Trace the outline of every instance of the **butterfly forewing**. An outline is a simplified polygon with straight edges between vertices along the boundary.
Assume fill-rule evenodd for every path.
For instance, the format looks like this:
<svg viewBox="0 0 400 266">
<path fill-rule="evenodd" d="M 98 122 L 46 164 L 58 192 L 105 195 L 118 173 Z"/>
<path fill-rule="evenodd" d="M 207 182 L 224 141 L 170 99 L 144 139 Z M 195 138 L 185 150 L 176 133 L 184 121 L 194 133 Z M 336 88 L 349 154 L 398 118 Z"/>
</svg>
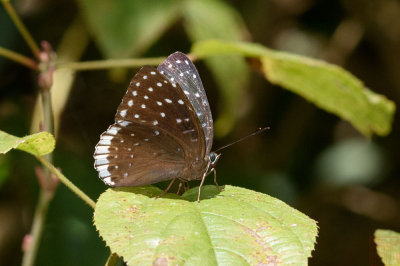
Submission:
<svg viewBox="0 0 400 266">
<path fill-rule="evenodd" d="M 143 67 L 132 80 L 129 87 L 118 108 L 115 117 L 116 123 L 109 127 L 107 131 L 102 134 L 94 155 L 95 161 L 95 167 L 103 181 L 112 186 L 136 186 L 154 183 L 178 177 L 185 179 L 184 172 L 192 162 L 202 160 L 205 156 L 205 140 L 203 131 L 193 108 L 183 91 L 178 84 L 173 84 L 155 68 L 149 67 Z"/>
<path fill-rule="evenodd" d="M 158 70 L 170 80 L 174 84 L 178 83 L 191 103 L 203 129 L 206 141 L 206 153 L 209 154 L 212 148 L 213 136 L 213 121 L 209 105 L 204 88 L 198 73 L 195 67 L 189 58 L 181 52 L 175 52 L 166 59 L 163 63 L 158 66 Z"/>
</svg>

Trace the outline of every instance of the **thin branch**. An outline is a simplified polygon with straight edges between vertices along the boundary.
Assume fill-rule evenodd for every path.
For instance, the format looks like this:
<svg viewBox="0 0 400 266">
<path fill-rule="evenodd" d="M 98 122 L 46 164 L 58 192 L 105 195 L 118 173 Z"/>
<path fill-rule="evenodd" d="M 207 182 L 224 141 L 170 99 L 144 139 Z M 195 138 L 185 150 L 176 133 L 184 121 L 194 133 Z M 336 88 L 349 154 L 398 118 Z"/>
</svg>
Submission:
<svg viewBox="0 0 400 266">
<path fill-rule="evenodd" d="M 80 71 L 91 70 L 105 69 L 125 67 L 140 67 L 144 65 L 157 65 L 161 63 L 166 58 L 162 57 L 154 58 L 132 59 L 121 59 L 99 60 L 83 62 L 78 62 L 62 63 L 56 64 L 56 69 L 60 69 L 65 68 L 72 70 Z"/>
<path fill-rule="evenodd" d="M 40 51 L 39 46 L 38 46 L 29 32 L 16 12 L 14 8 L 11 4 L 10 1 L 5 0 L 1 0 L 2 4 L 17 28 L 31 50 L 34 56 L 38 59 L 40 58 Z"/>
<path fill-rule="evenodd" d="M 40 189 L 39 201 L 34 215 L 33 222 L 30 234 L 32 241 L 29 245 L 29 247 L 25 250 L 21 266 L 30 266 L 34 264 L 34 262 L 40 242 L 40 237 L 43 230 L 44 224 L 47 214 L 48 207 L 52 197 L 53 197 L 53 193 L 43 189 Z"/>
<path fill-rule="evenodd" d="M 91 207 L 94 209 L 95 207 L 95 202 L 91 199 L 81 190 L 76 186 L 66 177 L 53 165 L 44 158 L 42 157 L 36 157 L 45 167 L 49 169 L 51 173 L 55 174 L 61 182 L 65 185 L 71 190 L 86 203 Z"/>
<path fill-rule="evenodd" d="M 38 70 L 38 66 L 36 62 L 32 59 L 23 55 L 10 50 L 2 47 L 0 47 L 0 56 L 2 56 L 16 62 L 21 64 L 33 70 Z"/>
</svg>

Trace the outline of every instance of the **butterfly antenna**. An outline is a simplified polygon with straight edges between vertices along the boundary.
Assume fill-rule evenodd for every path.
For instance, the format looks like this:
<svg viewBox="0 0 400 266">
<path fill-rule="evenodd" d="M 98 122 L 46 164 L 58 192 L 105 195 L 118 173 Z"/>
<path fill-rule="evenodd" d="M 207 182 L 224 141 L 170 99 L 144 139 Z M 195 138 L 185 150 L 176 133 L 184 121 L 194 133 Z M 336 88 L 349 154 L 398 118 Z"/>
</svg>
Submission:
<svg viewBox="0 0 400 266">
<path fill-rule="evenodd" d="M 270 129 L 270 127 L 263 127 L 265 128 L 260 128 L 252 133 L 241 138 L 233 142 L 223 146 L 214 151 L 215 152 L 217 152 L 230 146 L 237 143 L 242 141 L 248 138 L 261 133 L 265 131 Z"/>
</svg>

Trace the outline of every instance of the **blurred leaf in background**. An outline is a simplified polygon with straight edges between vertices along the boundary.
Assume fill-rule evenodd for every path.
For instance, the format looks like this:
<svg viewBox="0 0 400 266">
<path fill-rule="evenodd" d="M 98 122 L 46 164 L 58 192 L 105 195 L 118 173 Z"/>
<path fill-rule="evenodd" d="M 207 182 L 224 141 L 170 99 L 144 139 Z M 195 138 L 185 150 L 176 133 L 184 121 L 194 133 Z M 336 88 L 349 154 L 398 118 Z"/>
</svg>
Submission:
<svg viewBox="0 0 400 266">
<path fill-rule="evenodd" d="M 92 34 L 98 46 L 106 58 L 126 58 L 139 55 L 146 51 L 154 42 L 161 38 L 163 34 L 179 17 L 180 6 L 183 0 L 145 0 L 147 1 L 137 0 L 128 1 L 122 0 L 113 1 L 111 0 L 85 0 L 78 2 Z"/>
<path fill-rule="evenodd" d="M 220 99 L 221 105 L 219 109 L 219 115 L 214 124 L 216 137 L 223 136 L 230 132 L 235 123 L 238 118 L 243 116 L 246 112 L 247 101 L 245 92 L 249 84 L 249 71 L 243 57 L 231 55 L 211 58 L 207 58 L 205 62 L 212 72 L 221 95 Z M 189 0 L 184 3 L 183 15 L 185 29 L 192 42 L 196 42 L 211 39 L 218 39 L 234 41 L 245 40 L 249 35 L 248 31 L 239 13 L 225 2 L 216 0 Z"/>
</svg>

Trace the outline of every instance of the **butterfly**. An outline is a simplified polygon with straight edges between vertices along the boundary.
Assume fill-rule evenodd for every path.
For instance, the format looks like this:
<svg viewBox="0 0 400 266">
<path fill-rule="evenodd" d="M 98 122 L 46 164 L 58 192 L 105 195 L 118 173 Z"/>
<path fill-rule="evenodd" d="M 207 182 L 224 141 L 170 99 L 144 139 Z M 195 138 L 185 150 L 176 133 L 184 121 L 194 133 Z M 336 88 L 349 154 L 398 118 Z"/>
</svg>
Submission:
<svg viewBox="0 0 400 266">
<path fill-rule="evenodd" d="M 221 155 L 211 151 L 213 139 L 213 119 L 205 91 L 196 68 L 189 58 L 181 52 L 175 52 L 156 68 L 148 66 L 142 67 L 132 79 L 126 93 L 117 109 L 114 123 L 101 135 L 94 154 L 95 161 L 94 166 L 104 183 L 112 187 L 127 186 L 140 186 L 152 184 L 163 181 L 171 180 L 165 192 L 170 188 L 175 180 L 186 182 L 194 180 L 201 180 L 198 196 L 199 201 L 201 188 L 207 175 L 214 171 L 214 180 L 217 186 L 215 166 Z"/>
</svg>

